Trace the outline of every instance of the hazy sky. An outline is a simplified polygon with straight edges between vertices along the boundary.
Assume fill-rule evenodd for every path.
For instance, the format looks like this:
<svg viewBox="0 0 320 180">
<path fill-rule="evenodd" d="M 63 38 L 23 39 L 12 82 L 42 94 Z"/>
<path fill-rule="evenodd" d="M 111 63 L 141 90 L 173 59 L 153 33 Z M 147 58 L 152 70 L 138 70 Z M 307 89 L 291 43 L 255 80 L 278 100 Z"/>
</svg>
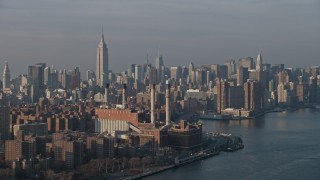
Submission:
<svg viewBox="0 0 320 180">
<path fill-rule="evenodd" d="M 89 69 L 95 70 L 96 56 L 96 49 L 101 36 L 101 26 L 104 26 L 105 39 L 109 48 L 109 63 L 112 70 L 117 72 L 127 70 L 128 64 L 141 64 L 145 62 L 149 53 L 149 61 L 153 63 L 159 49 L 164 57 L 165 65 L 187 65 L 191 61 L 197 65 L 204 64 L 222 63 L 228 59 L 237 59 L 249 56 L 256 57 L 260 47 L 264 63 L 284 63 L 291 67 L 320 65 L 320 0 L 314 0 L 176 0 L 0 0 L 0 68 L 3 69 L 4 61 L 8 61 L 13 76 L 27 72 L 27 65 L 42 61 L 59 69 L 70 69 L 78 65 L 83 73 Z"/>
</svg>

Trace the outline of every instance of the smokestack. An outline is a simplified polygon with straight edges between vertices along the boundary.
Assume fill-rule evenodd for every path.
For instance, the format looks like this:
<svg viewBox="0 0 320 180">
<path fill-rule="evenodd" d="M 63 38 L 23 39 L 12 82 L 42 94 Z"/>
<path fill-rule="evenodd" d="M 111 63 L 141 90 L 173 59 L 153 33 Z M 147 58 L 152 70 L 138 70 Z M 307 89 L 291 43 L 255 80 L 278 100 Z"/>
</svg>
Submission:
<svg viewBox="0 0 320 180">
<path fill-rule="evenodd" d="M 155 84 L 152 84 L 151 87 L 151 123 L 154 124 L 155 124 Z"/>
<path fill-rule="evenodd" d="M 170 85 L 168 79 L 166 82 L 166 125 L 169 125 L 170 123 Z"/>
<path fill-rule="evenodd" d="M 127 87 L 126 84 L 123 84 L 123 96 L 122 103 L 124 110 L 126 106 L 125 107 L 126 103 L 126 91 Z"/>
<path fill-rule="evenodd" d="M 109 97 L 109 83 L 106 83 L 105 88 L 105 100 L 104 98 L 105 102 L 105 105 L 108 106 L 109 104 L 108 99 L 109 99 L 108 95 Z"/>
</svg>

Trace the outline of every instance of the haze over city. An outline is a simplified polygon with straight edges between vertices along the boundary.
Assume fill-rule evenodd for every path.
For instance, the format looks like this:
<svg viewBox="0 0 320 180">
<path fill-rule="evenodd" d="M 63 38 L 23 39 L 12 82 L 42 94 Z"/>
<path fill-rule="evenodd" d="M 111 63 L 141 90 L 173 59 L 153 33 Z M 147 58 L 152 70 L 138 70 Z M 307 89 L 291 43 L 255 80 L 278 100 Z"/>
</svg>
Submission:
<svg viewBox="0 0 320 180">
<path fill-rule="evenodd" d="M 318 180 L 320 176 L 320 142 L 320 64 L 318 52 L 320 48 L 320 0 L 241 0 L 170 0 L 161 1 L 151 0 L 30 0 L 26 1 L 10 0 L 0 0 L 0 128 L 0 179 L 108 179 L 127 180 L 144 179 L 152 180 L 175 179 L 241 179 Z"/>
<path fill-rule="evenodd" d="M 57 69 L 70 69 L 78 65 L 82 72 L 89 69 L 94 70 L 96 59 L 96 46 L 101 36 L 101 26 L 104 26 L 105 39 L 109 49 L 109 56 L 110 69 L 116 72 L 124 71 L 132 63 L 144 64 L 148 53 L 150 62 L 154 63 L 158 50 L 163 55 L 166 66 L 183 65 L 188 65 L 190 61 L 199 64 L 223 63 L 227 59 L 237 59 L 249 56 L 256 57 L 259 48 L 262 50 L 265 62 L 272 63 L 283 63 L 288 66 L 299 67 L 318 65 L 319 60 L 318 51 L 320 44 L 320 10 L 320 2 L 315 0 L 307 0 L 303 1 L 295 0 L 272 1 L 252 0 L 239 1 L 229 0 L 208 1 L 210 0 L 193 1 L 189 0 L 155 1 L 138 0 L 134 1 L 121 1 L 85 0 L 69 1 L 57 0 L 53 1 L 41 0 L 18 1 L 14 0 L 0 0 L 0 67 L 4 67 L 4 61 L 8 61 L 14 77 L 21 73 L 27 73 L 27 66 L 32 63 L 43 62 L 54 65 Z"/>
</svg>

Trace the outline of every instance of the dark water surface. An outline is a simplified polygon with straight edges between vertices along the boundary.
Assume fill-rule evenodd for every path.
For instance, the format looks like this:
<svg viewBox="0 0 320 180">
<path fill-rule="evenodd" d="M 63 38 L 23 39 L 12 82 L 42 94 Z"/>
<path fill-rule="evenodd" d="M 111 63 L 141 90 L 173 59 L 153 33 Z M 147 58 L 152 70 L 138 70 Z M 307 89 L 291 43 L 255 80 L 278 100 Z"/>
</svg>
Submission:
<svg viewBox="0 0 320 180">
<path fill-rule="evenodd" d="M 245 180 L 250 179 L 277 179 L 281 180 L 304 179 L 320 180 L 320 112 L 315 110 L 305 109 L 301 110 L 267 114 L 261 118 L 253 120 L 229 121 L 205 121 L 204 130 L 209 131 L 230 133 L 241 136 L 244 142 L 245 148 L 239 151 L 231 153 L 221 153 L 220 155 L 167 171 L 145 178 L 153 180 L 186 179 L 241 179 Z"/>
</svg>

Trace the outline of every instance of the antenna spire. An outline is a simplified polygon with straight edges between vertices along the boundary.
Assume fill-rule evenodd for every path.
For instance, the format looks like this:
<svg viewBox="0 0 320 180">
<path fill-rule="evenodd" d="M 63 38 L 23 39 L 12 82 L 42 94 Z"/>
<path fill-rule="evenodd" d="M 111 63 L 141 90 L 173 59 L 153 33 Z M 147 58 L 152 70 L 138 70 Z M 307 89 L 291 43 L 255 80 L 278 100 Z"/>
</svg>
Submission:
<svg viewBox="0 0 320 180">
<path fill-rule="evenodd" d="M 102 24 L 101 31 L 101 41 L 104 41 L 104 33 L 102 32 L 104 32 L 103 27 L 103 26 Z"/>
</svg>

